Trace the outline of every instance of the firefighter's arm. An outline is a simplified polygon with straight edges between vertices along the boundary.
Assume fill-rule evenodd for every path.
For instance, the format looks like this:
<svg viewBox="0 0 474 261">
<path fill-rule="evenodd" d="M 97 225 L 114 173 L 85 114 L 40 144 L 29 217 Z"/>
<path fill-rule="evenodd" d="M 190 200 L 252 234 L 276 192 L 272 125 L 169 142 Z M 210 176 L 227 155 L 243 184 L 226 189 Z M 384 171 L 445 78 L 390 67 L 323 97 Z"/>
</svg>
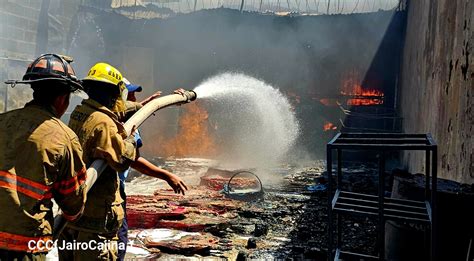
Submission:
<svg viewBox="0 0 474 261">
<path fill-rule="evenodd" d="M 82 149 L 76 137 L 72 142 L 71 146 L 65 146 L 65 150 L 63 155 L 58 162 L 58 173 L 56 181 L 53 184 L 53 195 L 56 202 L 59 206 L 63 213 L 63 216 L 69 221 L 76 220 L 83 212 L 86 199 L 86 187 L 85 183 L 86 177 L 86 170 L 84 162 L 82 160 Z"/>
<path fill-rule="evenodd" d="M 119 117 L 120 121 L 125 122 L 135 113 L 143 107 L 144 106 L 140 103 L 131 101 L 127 101 L 125 102 L 126 108 L 125 112 L 121 113 L 117 113 Z"/>
<path fill-rule="evenodd" d="M 106 160 L 107 164 L 115 170 L 118 171 L 124 171 L 129 168 L 131 163 L 136 159 L 137 153 L 136 147 L 136 143 L 133 136 L 123 139 L 115 125 L 108 124 L 104 122 L 104 123 L 97 127 L 94 134 L 95 136 L 95 149 L 93 155 L 94 158 L 100 158 Z"/>
<path fill-rule="evenodd" d="M 161 96 L 162 92 L 160 91 L 158 91 L 156 92 L 149 97 L 139 103 L 143 106 L 145 105 L 154 99 L 160 96 Z"/>
<path fill-rule="evenodd" d="M 130 165 L 131 167 L 143 174 L 153 177 L 161 179 L 166 181 L 174 191 L 176 193 L 180 193 L 184 195 L 186 190 L 188 189 L 186 185 L 182 179 L 170 172 L 164 169 L 162 169 L 142 157 L 140 157 Z"/>
</svg>

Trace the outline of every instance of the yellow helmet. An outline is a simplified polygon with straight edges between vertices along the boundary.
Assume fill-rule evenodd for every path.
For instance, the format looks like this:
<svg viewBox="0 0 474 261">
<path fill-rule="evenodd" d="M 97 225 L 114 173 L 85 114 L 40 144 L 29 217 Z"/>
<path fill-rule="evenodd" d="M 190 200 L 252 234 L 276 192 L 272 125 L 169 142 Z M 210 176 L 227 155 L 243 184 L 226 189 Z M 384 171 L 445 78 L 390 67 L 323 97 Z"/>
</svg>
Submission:
<svg viewBox="0 0 474 261">
<path fill-rule="evenodd" d="M 93 66 L 90 69 L 87 76 L 82 81 L 97 81 L 107 83 L 117 87 L 119 90 L 120 95 L 117 100 L 112 110 L 118 112 L 122 112 L 126 110 L 125 101 L 127 97 L 127 89 L 124 83 L 123 84 L 123 79 L 122 75 L 119 70 L 112 66 L 106 63 L 98 63 Z"/>
<path fill-rule="evenodd" d="M 91 67 L 90 69 L 87 76 L 82 80 L 85 81 L 89 80 L 94 81 L 99 81 L 107 83 L 118 86 L 123 80 L 122 74 L 117 69 L 110 65 L 106 63 L 98 63 Z"/>
</svg>

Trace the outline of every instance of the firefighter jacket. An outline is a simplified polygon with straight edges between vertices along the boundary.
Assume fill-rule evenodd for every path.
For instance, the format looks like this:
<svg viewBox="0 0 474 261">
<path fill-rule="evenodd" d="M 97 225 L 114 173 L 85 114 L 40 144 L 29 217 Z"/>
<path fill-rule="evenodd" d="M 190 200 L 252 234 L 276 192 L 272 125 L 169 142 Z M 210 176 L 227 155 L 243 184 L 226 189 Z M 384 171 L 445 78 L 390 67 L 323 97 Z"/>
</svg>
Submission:
<svg viewBox="0 0 474 261">
<path fill-rule="evenodd" d="M 127 138 L 127 134 L 122 124 L 118 121 L 117 117 L 113 112 L 92 99 L 83 100 L 82 104 L 77 106 L 71 115 L 69 125 L 77 134 L 84 151 L 83 158 L 86 166 L 90 166 L 95 159 L 103 159 L 109 164 L 89 191 L 84 213 L 78 221 L 69 224 L 70 227 L 82 231 L 98 233 L 112 233 L 117 231 L 121 224 L 124 217 L 124 211 L 121 204 L 123 201 L 120 195 L 119 188 L 119 180 L 117 171 L 123 171 L 129 168 L 131 162 L 135 160 L 136 154 L 135 142 L 133 137 Z"/>
<path fill-rule="evenodd" d="M 74 220 L 82 213 L 86 197 L 85 190 L 86 169 L 82 159 L 82 150 L 78 138 L 74 132 L 54 116 L 54 107 L 46 108 L 30 101 L 24 108 L 0 114 L 0 248 L 24 252 L 47 252 L 42 247 L 31 249 L 27 246 L 30 240 L 38 241 L 51 239 L 53 223 L 53 204 L 52 197 L 62 210 L 67 220 Z"/>
</svg>

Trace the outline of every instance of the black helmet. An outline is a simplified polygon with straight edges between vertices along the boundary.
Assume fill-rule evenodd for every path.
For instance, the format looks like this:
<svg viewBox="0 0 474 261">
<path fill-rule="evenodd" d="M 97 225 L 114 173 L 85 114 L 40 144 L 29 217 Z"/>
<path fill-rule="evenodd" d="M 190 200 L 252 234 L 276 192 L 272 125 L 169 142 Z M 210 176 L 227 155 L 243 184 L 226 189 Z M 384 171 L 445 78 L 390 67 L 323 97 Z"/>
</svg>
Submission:
<svg viewBox="0 0 474 261">
<path fill-rule="evenodd" d="M 79 90 L 83 90 L 81 82 L 76 76 L 74 71 L 70 64 L 72 62 L 72 58 L 56 54 L 43 54 L 36 59 L 28 66 L 27 70 L 22 79 L 22 81 L 8 81 L 5 83 L 15 84 L 19 83 L 30 84 L 34 82 L 49 80 L 56 80 L 65 81 L 70 87 L 72 92 Z"/>
</svg>

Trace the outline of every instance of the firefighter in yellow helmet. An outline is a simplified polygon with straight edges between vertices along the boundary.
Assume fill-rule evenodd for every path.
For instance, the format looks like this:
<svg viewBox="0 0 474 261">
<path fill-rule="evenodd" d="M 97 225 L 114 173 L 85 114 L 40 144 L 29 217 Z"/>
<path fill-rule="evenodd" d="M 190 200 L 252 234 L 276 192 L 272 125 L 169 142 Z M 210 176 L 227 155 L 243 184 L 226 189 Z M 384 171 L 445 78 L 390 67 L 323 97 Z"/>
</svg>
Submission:
<svg viewBox="0 0 474 261">
<path fill-rule="evenodd" d="M 0 208 L 2 213 L 0 217 L 0 260 L 45 260 L 47 251 L 52 247 L 53 207 L 52 198 L 58 204 L 67 220 L 74 221 L 79 217 L 83 210 L 86 197 L 85 188 L 86 169 L 82 159 L 82 149 L 75 133 L 59 120 L 68 107 L 71 93 L 82 89 L 81 83 L 76 77 L 73 69 L 65 57 L 54 54 L 44 54 L 30 64 L 24 76 L 22 81 L 9 81 L 13 84 L 21 83 L 30 84 L 33 90 L 33 100 L 20 109 L 14 110 L 0 115 Z"/>
<path fill-rule="evenodd" d="M 137 157 L 135 141 L 133 135 L 128 136 L 123 126 L 112 111 L 125 111 L 125 105 L 124 100 L 127 96 L 127 90 L 123 83 L 121 74 L 117 69 L 106 63 L 98 63 L 91 68 L 87 76 L 83 80 L 84 87 L 90 97 L 75 108 L 71 115 L 69 125 L 77 134 L 84 151 L 83 158 L 86 166 L 90 166 L 95 159 L 104 159 L 108 165 L 89 192 L 83 215 L 77 221 L 69 223 L 60 236 L 59 245 L 74 242 L 92 242 L 97 246 L 84 250 L 77 251 L 59 250 L 59 260 L 116 260 L 118 248 L 125 247 L 117 244 L 117 232 L 124 217 L 124 211 L 121 204 L 123 200 L 119 193 L 119 180 L 117 172 L 126 170 Z M 98 244 L 105 246 L 100 248 Z"/>
</svg>

